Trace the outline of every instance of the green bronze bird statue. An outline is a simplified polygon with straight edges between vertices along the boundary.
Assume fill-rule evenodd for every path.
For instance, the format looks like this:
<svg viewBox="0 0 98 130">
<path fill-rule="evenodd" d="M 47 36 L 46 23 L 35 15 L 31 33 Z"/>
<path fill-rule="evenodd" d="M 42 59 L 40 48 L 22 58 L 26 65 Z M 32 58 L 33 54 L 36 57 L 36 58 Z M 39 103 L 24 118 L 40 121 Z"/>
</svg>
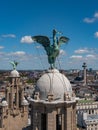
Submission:
<svg viewBox="0 0 98 130">
<path fill-rule="evenodd" d="M 15 61 L 12 61 L 10 62 L 13 67 L 13 70 L 16 70 L 16 68 L 19 63 Z"/>
<path fill-rule="evenodd" d="M 42 36 L 40 35 L 36 36 L 32 36 L 32 40 L 36 42 L 41 44 L 44 48 L 46 51 L 46 53 L 48 57 L 48 61 L 50 65 L 50 68 L 53 69 L 55 68 L 55 64 L 56 58 L 59 54 L 60 52 L 60 45 L 63 43 L 67 43 L 69 40 L 70 39 L 64 36 L 59 37 L 59 38 L 56 36 L 59 32 L 54 29 L 53 32 L 53 44 L 51 44 L 49 38 L 46 36 Z"/>
</svg>

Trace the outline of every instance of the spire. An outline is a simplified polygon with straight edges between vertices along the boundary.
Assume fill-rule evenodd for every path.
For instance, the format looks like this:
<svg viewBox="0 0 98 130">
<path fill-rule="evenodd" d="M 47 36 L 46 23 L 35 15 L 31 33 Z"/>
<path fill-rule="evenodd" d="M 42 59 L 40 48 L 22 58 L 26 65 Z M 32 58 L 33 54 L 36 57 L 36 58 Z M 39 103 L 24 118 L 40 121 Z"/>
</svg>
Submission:
<svg viewBox="0 0 98 130">
<path fill-rule="evenodd" d="M 87 66 L 85 62 L 84 62 L 82 66 L 84 70 L 84 86 L 86 86 L 87 82 L 86 69 Z"/>
</svg>

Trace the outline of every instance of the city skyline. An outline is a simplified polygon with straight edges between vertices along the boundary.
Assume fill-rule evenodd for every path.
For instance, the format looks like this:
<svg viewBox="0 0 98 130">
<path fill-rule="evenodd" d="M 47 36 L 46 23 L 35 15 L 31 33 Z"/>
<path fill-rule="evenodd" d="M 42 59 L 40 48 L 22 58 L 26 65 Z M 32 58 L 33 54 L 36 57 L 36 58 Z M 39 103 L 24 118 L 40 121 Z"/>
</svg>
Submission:
<svg viewBox="0 0 98 130">
<path fill-rule="evenodd" d="M 97 8 L 98 1 L 88 0 L 85 3 L 85 0 L 76 1 L 68 0 L 57 0 L 59 1 L 53 0 L 47 0 L 47 3 L 45 0 L 39 1 L 40 0 L 35 1 L 29 0 L 22 1 L 17 0 L 13 1 L 14 0 L 3 0 L 5 1 L 1 1 L 0 8 L 0 17 L 1 15 L 0 27 L 0 69 L 10 69 L 12 68 L 9 62 L 15 60 L 19 62 L 17 69 L 48 69 L 49 65 L 47 59 L 46 53 L 43 48 L 39 44 L 32 41 L 31 36 L 40 35 L 44 35 L 50 37 L 50 40 L 52 40 L 52 29 L 56 29 L 64 34 L 62 34 L 70 39 L 67 45 L 63 44 L 60 51 L 60 55 L 57 60 L 56 62 L 57 66 L 57 68 L 62 69 L 82 69 L 82 65 L 84 61 L 85 62 L 87 63 L 88 68 L 98 69 L 98 29 L 98 6 Z"/>
</svg>

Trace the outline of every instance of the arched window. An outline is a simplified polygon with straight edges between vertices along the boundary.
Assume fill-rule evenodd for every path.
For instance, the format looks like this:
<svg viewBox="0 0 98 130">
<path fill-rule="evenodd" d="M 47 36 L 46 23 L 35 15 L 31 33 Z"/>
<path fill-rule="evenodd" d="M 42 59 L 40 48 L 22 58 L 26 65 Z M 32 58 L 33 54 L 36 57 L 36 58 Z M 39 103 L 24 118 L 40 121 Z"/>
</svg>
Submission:
<svg viewBox="0 0 98 130">
<path fill-rule="evenodd" d="M 62 130 L 62 115 L 61 114 L 57 114 L 56 117 L 56 130 Z"/>
<path fill-rule="evenodd" d="M 41 130 L 47 130 L 47 122 L 46 119 L 47 121 L 47 117 L 46 113 L 42 113 L 41 116 Z"/>
</svg>

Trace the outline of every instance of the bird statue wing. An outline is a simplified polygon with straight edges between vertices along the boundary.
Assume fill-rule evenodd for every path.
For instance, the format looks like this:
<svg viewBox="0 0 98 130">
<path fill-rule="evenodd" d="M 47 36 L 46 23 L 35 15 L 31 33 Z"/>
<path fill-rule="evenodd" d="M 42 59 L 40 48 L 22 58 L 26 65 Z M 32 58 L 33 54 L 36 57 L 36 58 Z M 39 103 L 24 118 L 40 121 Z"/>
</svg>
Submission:
<svg viewBox="0 0 98 130">
<path fill-rule="evenodd" d="M 38 35 L 40 36 L 34 36 L 33 35 L 32 40 L 37 42 L 38 43 L 42 44 L 42 46 L 46 48 L 46 47 L 50 45 L 50 41 L 48 37 L 46 36 L 42 36 Z"/>
<path fill-rule="evenodd" d="M 17 66 L 19 63 L 20 62 L 14 61 L 14 64 Z"/>
<path fill-rule="evenodd" d="M 11 66 L 14 66 L 14 62 L 13 61 L 9 62 L 13 65 Z"/>
<path fill-rule="evenodd" d="M 62 43 L 67 43 L 69 40 L 70 39 L 64 36 L 61 36 L 58 41 L 58 43 L 59 47 Z"/>
</svg>

